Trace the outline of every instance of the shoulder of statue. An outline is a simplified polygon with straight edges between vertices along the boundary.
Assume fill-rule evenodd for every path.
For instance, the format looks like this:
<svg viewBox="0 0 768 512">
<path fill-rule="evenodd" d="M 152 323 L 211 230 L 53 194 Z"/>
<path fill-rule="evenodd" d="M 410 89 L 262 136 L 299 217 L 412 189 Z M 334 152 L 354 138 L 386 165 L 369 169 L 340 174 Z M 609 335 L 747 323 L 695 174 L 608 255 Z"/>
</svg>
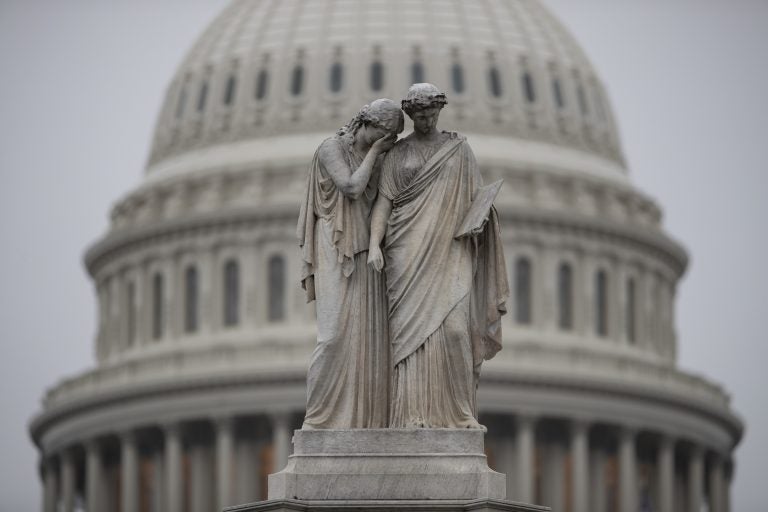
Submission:
<svg viewBox="0 0 768 512">
<path fill-rule="evenodd" d="M 447 134 L 450 140 L 459 140 L 463 142 L 466 142 L 467 140 L 466 136 L 457 132 L 449 131 L 443 131 L 444 134 Z"/>
<path fill-rule="evenodd" d="M 339 135 L 326 138 L 319 146 L 317 152 L 320 159 L 322 160 L 338 156 L 343 150 L 344 143 Z"/>
</svg>

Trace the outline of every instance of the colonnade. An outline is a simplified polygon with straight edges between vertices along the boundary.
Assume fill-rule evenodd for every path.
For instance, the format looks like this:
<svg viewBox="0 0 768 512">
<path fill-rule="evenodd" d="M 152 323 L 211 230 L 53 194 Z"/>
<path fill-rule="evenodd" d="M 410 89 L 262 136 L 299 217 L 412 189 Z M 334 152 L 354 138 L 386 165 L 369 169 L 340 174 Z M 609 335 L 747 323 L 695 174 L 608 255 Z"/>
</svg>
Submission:
<svg viewBox="0 0 768 512">
<path fill-rule="evenodd" d="M 299 427 L 300 414 L 279 413 L 256 417 L 222 417 L 175 422 L 88 439 L 47 455 L 43 462 L 44 512 L 61 512 L 112 510 L 123 512 L 202 512 L 266 498 L 265 475 L 283 469 L 291 452 L 292 430 Z M 706 502 L 709 512 L 730 512 L 729 494 L 731 465 L 727 455 L 690 440 L 636 427 L 598 424 L 582 420 L 564 420 L 521 415 L 494 415 L 480 419 L 490 428 L 485 442 L 492 467 L 507 474 L 507 493 L 510 500 L 543 504 L 566 512 L 700 512 Z"/>
<path fill-rule="evenodd" d="M 69 446 L 47 455 L 41 463 L 43 486 L 43 512 L 63 512 L 112 510 L 122 512 L 208 512 L 236 504 L 266 499 L 265 475 L 284 468 L 291 452 L 291 437 L 299 416 L 288 413 L 276 413 L 266 416 L 242 418 L 229 416 L 181 421 L 97 436 Z"/>
<path fill-rule="evenodd" d="M 486 444 L 492 466 L 499 471 L 507 474 L 507 495 L 510 500 L 546 505 L 556 510 L 571 512 L 700 512 L 706 502 L 709 512 L 730 512 L 729 492 L 731 467 L 729 456 L 689 439 L 675 437 L 657 430 L 643 429 L 631 426 L 605 425 L 580 419 L 566 420 L 519 415 L 510 423 L 508 417 L 494 415 L 480 420 L 489 428 Z"/>
</svg>

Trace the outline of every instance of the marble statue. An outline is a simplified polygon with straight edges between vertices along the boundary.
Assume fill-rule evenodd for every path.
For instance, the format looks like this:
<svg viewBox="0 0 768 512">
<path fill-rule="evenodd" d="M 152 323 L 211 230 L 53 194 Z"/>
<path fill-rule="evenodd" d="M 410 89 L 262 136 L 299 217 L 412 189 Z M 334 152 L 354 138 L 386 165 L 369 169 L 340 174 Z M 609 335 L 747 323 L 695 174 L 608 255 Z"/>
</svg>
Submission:
<svg viewBox="0 0 768 512">
<path fill-rule="evenodd" d="M 309 301 L 315 300 L 317 317 L 317 344 L 311 359 L 307 379 L 307 408 L 302 429 L 386 428 L 388 424 L 391 368 L 384 276 L 366 265 L 369 240 L 370 215 L 377 193 L 382 155 L 391 149 L 404 124 L 403 112 L 393 100 L 379 99 L 363 107 L 355 117 L 334 136 L 320 143 L 311 164 L 298 225 L 298 234 L 303 262 L 302 283 Z"/>
<path fill-rule="evenodd" d="M 384 157 L 377 199 L 372 213 L 368 262 L 377 271 L 383 271 L 386 277 L 392 373 L 390 428 L 484 428 L 477 422 L 476 391 L 481 362 L 490 358 L 500 349 L 501 335 L 500 319 L 505 310 L 508 285 L 496 211 L 487 203 L 484 221 L 469 233 L 458 233 L 483 181 L 470 145 L 462 135 L 436 129 L 440 111 L 447 103 L 445 94 L 432 84 L 414 84 L 409 90 L 401 106 L 413 121 L 414 131 L 395 145 Z"/>
</svg>

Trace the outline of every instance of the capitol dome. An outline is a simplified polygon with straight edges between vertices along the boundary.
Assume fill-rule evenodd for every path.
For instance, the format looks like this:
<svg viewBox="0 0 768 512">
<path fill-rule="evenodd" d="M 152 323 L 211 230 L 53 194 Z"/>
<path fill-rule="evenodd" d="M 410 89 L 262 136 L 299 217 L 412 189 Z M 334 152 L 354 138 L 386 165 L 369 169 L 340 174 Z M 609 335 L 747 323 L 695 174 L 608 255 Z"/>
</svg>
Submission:
<svg viewBox="0 0 768 512">
<path fill-rule="evenodd" d="M 348 121 L 362 105 L 382 96 L 400 100 L 412 82 L 437 84 L 449 97 L 438 127 L 466 134 L 486 181 L 506 181 L 497 200 L 512 292 L 504 322 L 504 349 L 484 367 L 478 397 L 490 465 L 507 474 L 509 498 L 573 511 L 698 510 L 703 502 L 714 512 L 727 511 L 733 452 L 744 428 L 719 385 L 676 368 L 675 293 L 688 261 L 685 249 L 663 231 L 659 206 L 630 182 L 606 91 L 579 45 L 538 0 L 449 1 L 445 0 L 234 0 L 202 34 L 173 76 L 160 111 L 144 179 L 113 206 L 109 231 L 88 250 L 85 260 L 99 299 L 96 367 L 50 388 L 30 430 L 41 452 L 46 510 L 71 509 L 79 495 L 89 510 L 154 511 L 208 510 L 265 497 L 265 475 L 280 469 L 289 457 L 291 429 L 300 427 L 305 401 L 305 371 L 315 342 L 314 309 L 300 288 L 295 225 L 308 164 L 319 143 Z"/>
</svg>

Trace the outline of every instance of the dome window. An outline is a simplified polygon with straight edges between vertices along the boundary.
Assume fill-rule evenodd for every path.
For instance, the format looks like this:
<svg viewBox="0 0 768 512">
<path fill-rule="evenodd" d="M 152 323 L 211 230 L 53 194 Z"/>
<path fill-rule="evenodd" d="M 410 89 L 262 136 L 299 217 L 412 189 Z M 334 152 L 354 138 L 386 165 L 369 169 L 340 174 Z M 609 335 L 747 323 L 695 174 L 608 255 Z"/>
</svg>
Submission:
<svg viewBox="0 0 768 512">
<path fill-rule="evenodd" d="M 237 262 L 233 260 L 228 260 L 224 267 L 224 299 L 223 322 L 225 326 L 236 326 L 239 322 L 239 267 Z"/>
<path fill-rule="evenodd" d="M 626 336 L 628 342 L 634 344 L 636 341 L 636 299 L 635 284 L 634 280 L 630 278 L 626 284 L 626 316 L 625 320 Z"/>
<path fill-rule="evenodd" d="M 383 86 L 384 76 L 384 69 L 383 65 L 380 61 L 376 60 L 371 64 L 370 69 L 370 86 L 373 91 L 378 91 L 382 90 Z"/>
<path fill-rule="evenodd" d="M 201 86 L 198 96 L 197 107 L 197 112 L 202 112 L 205 108 L 206 103 L 207 99 L 208 89 L 208 83 L 206 80 Z"/>
<path fill-rule="evenodd" d="M 152 333 L 153 339 L 157 340 L 161 339 L 163 335 L 164 319 L 163 311 L 164 293 L 163 278 L 161 274 L 158 273 L 154 275 L 152 285 Z"/>
<path fill-rule="evenodd" d="M 565 102 L 563 94 L 561 85 L 559 79 L 555 78 L 552 83 L 553 93 L 554 98 L 556 104 L 559 109 L 563 109 L 565 106 Z"/>
<path fill-rule="evenodd" d="M 184 109 L 186 104 L 187 98 L 187 85 L 185 85 L 181 88 L 178 100 L 175 115 L 177 120 L 183 118 Z"/>
<path fill-rule="evenodd" d="M 459 94 L 463 93 L 465 88 L 463 68 L 459 63 L 455 63 L 452 67 L 451 72 L 451 78 L 453 90 L 455 93 Z"/>
<path fill-rule="evenodd" d="M 492 66 L 489 70 L 488 75 L 488 83 L 490 92 L 494 97 L 498 98 L 502 96 L 503 92 L 500 73 L 496 66 Z"/>
<path fill-rule="evenodd" d="M 136 337 L 137 308 L 136 303 L 136 288 L 134 282 L 130 281 L 127 285 L 125 301 L 126 299 L 126 339 L 128 348 L 134 344 Z"/>
<path fill-rule="evenodd" d="M 577 98 L 579 105 L 580 110 L 582 115 L 588 115 L 589 113 L 588 105 L 586 96 L 583 85 L 577 76 L 577 83 L 576 88 Z"/>
<path fill-rule="evenodd" d="M 529 259 L 525 257 L 517 258 L 515 265 L 515 318 L 517 323 L 525 325 L 530 324 L 532 320 L 532 310 L 531 306 L 532 302 L 531 298 L 532 294 L 532 285 L 531 264 Z"/>
<path fill-rule="evenodd" d="M 268 317 L 269 321 L 279 321 L 284 319 L 285 315 L 285 261 L 282 256 L 276 255 L 270 258 L 268 265 L 268 278 L 269 306 Z"/>
<path fill-rule="evenodd" d="M 412 83 L 425 83 L 424 69 L 423 64 L 419 61 L 415 61 L 411 66 L 411 73 Z"/>
<path fill-rule="evenodd" d="M 573 327 L 573 285 L 572 268 L 567 262 L 560 265 L 558 272 L 558 324 L 561 329 L 570 331 Z"/>
<path fill-rule="evenodd" d="M 604 270 L 599 270 L 595 277 L 595 293 L 594 297 L 595 317 L 595 332 L 598 336 L 605 337 L 608 335 L 608 321 L 607 310 L 608 304 L 607 300 L 608 284 L 608 279 Z"/>
<path fill-rule="evenodd" d="M 524 92 L 526 99 L 529 103 L 534 103 L 536 100 L 535 90 L 532 76 L 528 71 L 524 71 L 522 78 L 522 83 Z"/>
<path fill-rule="evenodd" d="M 303 66 L 299 64 L 294 67 L 292 71 L 291 78 L 290 91 L 293 96 L 299 96 L 303 93 L 304 77 L 304 70 Z"/>
<path fill-rule="evenodd" d="M 224 98 L 224 105 L 230 106 L 233 102 L 235 96 L 236 90 L 236 78 L 234 75 L 230 75 L 227 81 Z"/>
<path fill-rule="evenodd" d="M 331 66 L 329 80 L 329 85 L 331 92 L 336 93 L 340 92 L 343 87 L 343 67 L 340 62 L 336 62 Z"/>
<path fill-rule="evenodd" d="M 197 269 L 193 266 L 186 268 L 185 276 L 184 311 L 184 328 L 187 333 L 192 333 L 198 330 L 198 304 L 199 300 L 198 281 L 198 274 Z"/>
<path fill-rule="evenodd" d="M 258 72 L 256 80 L 255 95 L 256 100 L 262 100 L 267 96 L 268 82 L 269 76 L 266 70 L 263 69 Z"/>
</svg>

